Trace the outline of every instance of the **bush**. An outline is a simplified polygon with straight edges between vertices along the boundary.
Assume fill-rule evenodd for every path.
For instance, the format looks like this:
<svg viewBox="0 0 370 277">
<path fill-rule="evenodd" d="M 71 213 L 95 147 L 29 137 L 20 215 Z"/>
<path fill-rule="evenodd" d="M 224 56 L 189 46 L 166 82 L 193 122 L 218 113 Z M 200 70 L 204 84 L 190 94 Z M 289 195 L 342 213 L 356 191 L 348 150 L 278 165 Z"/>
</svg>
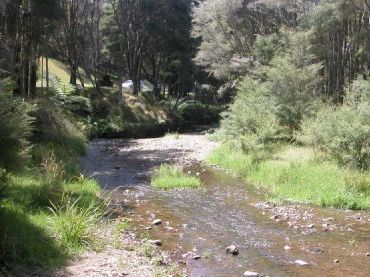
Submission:
<svg viewBox="0 0 370 277">
<path fill-rule="evenodd" d="M 292 137 L 295 130 L 299 130 L 303 117 L 312 114 L 312 106 L 317 98 L 317 93 L 320 82 L 319 73 L 321 65 L 312 62 L 316 59 L 311 53 L 310 32 L 296 32 L 284 30 L 282 32 L 283 37 L 282 42 L 284 47 L 271 61 L 266 70 L 266 76 L 271 92 L 271 96 L 275 99 L 277 107 L 277 115 L 282 126 L 286 128 L 288 132 L 288 136 Z"/>
<path fill-rule="evenodd" d="M 83 116 L 87 116 L 91 115 L 92 111 L 92 106 L 89 98 L 88 98 L 81 96 L 69 96 L 65 99 L 64 104 L 65 108 L 70 111 L 78 115 Z"/>
<path fill-rule="evenodd" d="M 13 169 L 22 166 L 29 156 L 28 153 L 30 142 L 29 144 L 29 139 L 32 133 L 34 118 L 29 113 L 35 110 L 35 106 L 28 103 L 21 99 L 14 97 L 9 93 L 0 91 L 0 166 L 8 169 Z"/>
<path fill-rule="evenodd" d="M 69 118 L 65 114 L 58 103 L 50 101 L 39 101 L 39 108 L 35 114 L 36 120 L 36 126 L 35 131 L 33 134 L 33 142 L 39 142 L 57 144 L 62 146 L 68 149 L 70 154 L 75 155 L 81 155 L 85 153 L 86 147 L 86 137 L 82 130 L 76 127 L 76 124 Z"/>
<path fill-rule="evenodd" d="M 269 96 L 269 91 L 265 84 L 259 82 L 251 78 L 245 78 L 239 85 L 237 95 L 235 101 L 224 115 L 224 118 L 221 123 L 221 137 L 225 140 L 241 147 L 244 151 L 249 153 L 251 152 L 256 153 L 268 147 L 274 139 L 279 131 L 278 121 L 276 115 L 275 103 Z"/>
<path fill-rule="evenodd" d="M 204 125 L 218 123 L 220 119 L 221 115 L 225 108 L 223 106 L 207 105 L 198 102 L 192 101 L 188 101 L 179 105 L 178 110 L 178 114 L 180 118 L 180 127 L 188 128 L 197 125 Z"/>
<path fill-rule="evenodd" d="M 4 198 L 6 194 L 6 190 L 8 185 L 9 179 L 9 175 L 5 169 L 0 168 L 0 201 Z"/>
<path fill-rule="evenodd" d="M 39 190 L 36 197 L 34 197 L 34 201 L 39 205 L 47 206 L 50 201 L 56 201 L 56 199 L 59 199 L 63 191 L 64 177 L 64 171 L 63 164 L 57 161 L 56 157 L 53 151 L 47 153 L 47 155 L 44 159 L 43 163 L 41 165 L 41 174 Z"/>
<path fill-rule="evenodd" d="M 357 109 L 345 105 L 342 107 L 327 107 L 319 111 L 316 117 L 305 121 L 303 125 L 303 134 L 301 140 L 323 151 L 336 160 L 342 165 L 354 166 L 363 170 L 369 169 L 370 163 L 370 105 L 363 104 Z"/>
</svg>

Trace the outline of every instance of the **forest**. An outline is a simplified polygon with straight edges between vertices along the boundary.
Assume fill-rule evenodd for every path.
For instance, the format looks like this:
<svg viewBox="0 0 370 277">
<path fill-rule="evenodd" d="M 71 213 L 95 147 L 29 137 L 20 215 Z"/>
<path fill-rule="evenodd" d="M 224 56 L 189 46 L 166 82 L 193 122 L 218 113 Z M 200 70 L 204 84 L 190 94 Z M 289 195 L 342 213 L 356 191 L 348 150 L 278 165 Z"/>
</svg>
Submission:
<svg viewBox="0 0 370 277">
<path fill-rule="evenodd" d="M 368 276 L 370 246 L 370 0 L 0 0 L 0 276 L 327 276 Z"/>
</svg>

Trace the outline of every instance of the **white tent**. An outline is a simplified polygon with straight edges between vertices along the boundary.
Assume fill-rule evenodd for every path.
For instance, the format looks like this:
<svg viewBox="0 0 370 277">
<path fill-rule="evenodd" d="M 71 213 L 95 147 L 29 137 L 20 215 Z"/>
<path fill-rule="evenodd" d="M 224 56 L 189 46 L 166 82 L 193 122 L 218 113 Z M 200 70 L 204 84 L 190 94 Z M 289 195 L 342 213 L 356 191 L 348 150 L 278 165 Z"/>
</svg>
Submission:
<svg viewBox="0 0 370 277">
<path fill-rule="evenodd" d="M 154 86 L 149 81 L 145 80 L 141 80 L 140 83 L 140 91 L 145 91 L 143 92 L 149 91 L 153 91 Z M 132 80 L 128 80 L 123 83 L 122 82 L 122 87 L 124 90 L 131 91 L 133 90 L 133 82 Z"/>
</svg>

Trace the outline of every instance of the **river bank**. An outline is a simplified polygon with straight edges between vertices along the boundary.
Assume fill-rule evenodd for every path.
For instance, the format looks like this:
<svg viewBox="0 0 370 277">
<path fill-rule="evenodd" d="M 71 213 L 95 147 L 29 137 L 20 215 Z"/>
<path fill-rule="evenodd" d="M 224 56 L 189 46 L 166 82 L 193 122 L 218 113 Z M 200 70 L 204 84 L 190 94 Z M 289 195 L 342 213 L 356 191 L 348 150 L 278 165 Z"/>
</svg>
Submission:
<svg viewBox="0 0 370 277">
<path fill-rule="evenodd" d="M 81 161 L 86 174 L 97 179 L 109 194 L 117 215 L 132 219 L 132 231 L 140 238 L 148 238 L 162 241 L 161 249 L 167 253 L 170 264 L 178 264 L 190 276 L 242 276 L 245 271 L 253 271 L 268 276 L 321 276 L 324 271 L 326 276 L 367 276 L 369 271 L 368 267 L 370 247 L 370 218 L 368 212 L 341 211 L 310 206 L 289 204 L 279 205 L 266 202 L 263 191 L 257 190 L 218 168 L 205 166 L 201 162 L 218 144 L 208 141 L 203 134 L 196 133 L 152 139 L 132 140 L 97 140 L 93 141 L 86 157 Z M 204 184 L 200 189 L 164 191 L 155 190 L 148 184 L 152 171 L 162 163 L 176 163 L 182 165 L 186 173 L 199 176 Z M 76 261 L 79 269 L 86 273 L 107 271 L 118 264 L 114 252 L 103 253 L 101 259 L 108 255 L 113 263 L 101 263 L 98 254 L 96 263 L 86 259 Z M 232 244 L 239 246 L 239 256 L 226 255 L 226 247 Z M 121 267 L 127 276 L 137 276 L 131 264 L 127 264 Z M 142 276 L 154 276 L 150 271 L 141 271 Z M 154 219 L 161 219 L 161 224 L 157 226 L 152 225 Z M 66 270 L 74 269 L 73 265 Z M 182 274 L 180 269 L 176 274 Z"/>
</svg>

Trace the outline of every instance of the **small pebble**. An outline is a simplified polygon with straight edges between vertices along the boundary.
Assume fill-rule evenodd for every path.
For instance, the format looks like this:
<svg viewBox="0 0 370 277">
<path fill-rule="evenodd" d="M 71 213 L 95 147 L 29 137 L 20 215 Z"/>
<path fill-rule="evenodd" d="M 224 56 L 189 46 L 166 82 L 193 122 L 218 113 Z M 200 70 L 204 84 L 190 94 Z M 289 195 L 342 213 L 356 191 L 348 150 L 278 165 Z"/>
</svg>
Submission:
<svg viewBox="0 0 370 277">
<path fill-rule="evenodd" d="M 152 223 L 152 225 L 159 225 L 163 222 L 159 219 L 155 219 Z"/>
<path fill-rule="evenodd" d="M 340 260 L 336 259 L 335 258 L 334 263 L 339 263 L 339 261 Z"/>
<path fill-rule="evenodd" d="M 296 259 L 295 264 L 302 266 L 307 266 L 310 264 L 302 260 L 297 260 Z"/>
<path fill-rule="evenodd" d="M 365 254 L 368 258 L 370 255 L 370 253 L 368 252 Z"/>
<path fill-rule="evenodd" d="M 287 251 L 291 249 L 291 247 L 287 245 L 284 247 L 284 251 L 285 250 Z"/>
<path fill-rule="evenodd" d="M 247 272 L 244 272 L 243 276 L 248 277 L 257 277 L 261 276 L 259 273 L 250 271 L 245 271 Z"/>
<path fill-rule="evenodd" d="M 194 260 L 198 260 L 201 259 L 201 256 L 197 255 L 193 257 Z"/>
<path fill-rule="evenodd" d="M 226 253 L 229 254 L 233 255 L 237 255 L 239 254 L 239 250 L 237 246 L 233 245 L 231 245 L 226 248 Z"/>
<path fill-rule="evenodd" d="M 163 243 L 159 240 L 148 240 L 147 242 L 150 244 L 158 246 L 161 246 L 162 244 Z"/>
</svg>

